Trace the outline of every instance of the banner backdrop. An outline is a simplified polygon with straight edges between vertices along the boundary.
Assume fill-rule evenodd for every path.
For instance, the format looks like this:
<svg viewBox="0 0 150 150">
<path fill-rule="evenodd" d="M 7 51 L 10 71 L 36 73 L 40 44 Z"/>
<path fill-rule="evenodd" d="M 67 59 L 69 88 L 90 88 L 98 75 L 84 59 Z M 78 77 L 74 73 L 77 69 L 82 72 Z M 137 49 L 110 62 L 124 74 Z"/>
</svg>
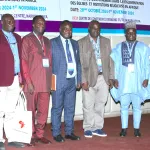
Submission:
<svg viewBox="0 0 150 150">
<path fill-rule="evenodd" d="M 52 0 L 0 0 L 0 18 L 4 13 L 9 13 L 13 15 L 17 23 L 16 30 L 21 32 L 24 31 L 32 31 L 32 20 L 35 15 L 43 15 L 47 22 L 47 32 L 59 32 L 59 27 L 60 21 L 65 20 L 70 20 L 73 24 L 74 32 L 79 33 L 83 33 L 87 32 L 88 22 L 94 19 L 102 23 L 103 32 L 110 33 L 121 33 L 125 22 L 132 20 L 136 21 L 138 26 L 138 30 L 143 32 L 145 34 L 149 34 L 150 26 L 150 19 L 148 19 L 147 15 L 150 9 L 150 0 Z M 116 29 L 120 29 L 117 32 Z"/>
</svg>

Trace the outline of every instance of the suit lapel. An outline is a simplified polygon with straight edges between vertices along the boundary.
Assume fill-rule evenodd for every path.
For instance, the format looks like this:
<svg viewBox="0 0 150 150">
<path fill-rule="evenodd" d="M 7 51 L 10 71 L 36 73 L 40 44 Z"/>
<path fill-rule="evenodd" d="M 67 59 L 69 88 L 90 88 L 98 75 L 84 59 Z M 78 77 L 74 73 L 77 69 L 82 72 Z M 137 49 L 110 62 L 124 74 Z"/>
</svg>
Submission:
<svg viewBox="0 0 150 150">
<path fill-rule="evenodd" d="M 94 51 L 96 50 L 94 50 L 91 42 L 90 39 L 89 35 L 87 35 L 86 40 L 87 45 L 86 49 L 92 53 L 93 59 L 96 61 L 94 62 L 98 61 L 96 59 L 95 52 Z"/>
<path fill-rule="evenodd" d="M 103 67 L 105 63 L 104 57 L 105 53 L 104 49 L 105 51 L 104 45 L 105 47 L 105 43 L 103 42 L 103 38 L 104 37 L 100 36 L 100 52 L 101 56 L 102 68 L 103 71 L 106 69 Z"/>
<path fill-rule="evenodd" d="M 104 50 L 103 52 L 104 48 L 103 45 L 106 43 L 103 43 L 103 40 L 101 35 L 100 37 L 100 55 L 102 60 L 103 58 Z"/>
<path fill-rule="evenodd" d="M 66 58 L 64 49 L 60 36 L 57 38 L 57 41 L 59 49 L 58 49 L 63 56 L 64 57 Z"/>
<path fill-rule="evenodd" d="M 15 34 L 13 32 L 13 36 L 16 38 L 17 44 L 19 55 L 21 56 L 20 51 L 19 52 L 20 48 L 20 43 L 18 42 L 20 42 Z M 21 57 L 20 57 L 20 58 L 21 58 Z"/>
<path fill-rule="evenodd" d="M 1 36 L 0 43 L 1 44 L 6 46 L 7 44 L 8 49 L 12 54 L 13 55 L 10 45 L 7 40 L 3 32 L 2 33 L 2 29 L 0 32 L 1 35 L 0 38 Z"/>
<path fill-rule="evenodd" d="M 6 39 L 4 34 L 1 29 L 0 34 L 2 35 L 1 38 L 1 43 L 5 43 L 5 44 L 9 45 L 7 39 Z"/>
<path fill-rule="evenodd" d="M 86 38 L 87 48 L 86 48 L 89 52 L 90 50 L 93 54 L 94 52 L 94 50 L 92 46 L 92 43 L 91 43 L 89 35 L 88 34 Z"/>
</svg>

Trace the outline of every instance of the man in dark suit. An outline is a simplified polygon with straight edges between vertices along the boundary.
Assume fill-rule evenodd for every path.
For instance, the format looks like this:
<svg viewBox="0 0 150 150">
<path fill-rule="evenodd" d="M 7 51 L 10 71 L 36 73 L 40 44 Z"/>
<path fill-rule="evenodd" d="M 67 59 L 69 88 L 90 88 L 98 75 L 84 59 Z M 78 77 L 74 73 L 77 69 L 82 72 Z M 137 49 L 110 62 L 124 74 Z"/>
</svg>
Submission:
<svg viewBox="0 0 150 150">
<path fill-rule="evenodd" d="M 78 140 L 81 138 L 77 136 L 73 133 L 74 129 L 74 117 L 75 109 L 76 91 L 76 87 L 80 89 L 81 77 L 81 69 L 79 55 L 79 49 L 77 41 L 71 39 L 72 35 L 72 23 L 66 20 L 61 22 L 60 27 L 60 36 L 57 37 L 53 39 L 51 39 L 52 49 L 52 71 L 56 76 L 56 91 L 52 92 L 52 107 L 51 112 L 53 135 L 55 141 L 60 142 L 64 142 L 64 139 L 61 134 L 61 119 L 63 108 L 64 110 L 65 132 L 65 139 Z"/>
<path fill-rule="evenodd" d="M 20 50 L 21 44 L 21 38 L 18 34 L 14 33 L 13 33 L 15 26 L 15 21 L 12 15 L 10 14 L 4 14 L 1 19 L 2 29 L 1 31 L 0 29 L 0 71 L 1 69 L 0 78 L 0 150 L 5 150 L 4 144 L 5 140 L 3 137 L 3 125 L 4 127 L 5 134 L 8 141 L 8 146 L 19 147 L 24 147 L 24 144 L 18 142 L 17 138 L 14 133 L 11 124 L 13 113 L 15 109 L 19 97 L 20 89 L 20 84 L 21 80 L 19 80 L 20 72 L 21 71 L 20 67 L 21 49 Z"/>
<path fill-rule="evenodd" d="M 44 130 L 48 115 L 49 101 L 50 97 L 51 79 L 51 52 L 49 39 L 44 36 L 43 36 L 45 29 L 45 20 L 42 16 L 38 15 L 40 16 L 35 16 L 33 19 L 33 32 L 23 37 L 22 44 L 22 65 L 24 80 L 25 78 L 24 89 L 25 95 L 27 99 L 27 109 L 32 112 L 32 133 L 33 131 L 31 142 L 28 146 L 35 146 L 35 142 L 37 141 L 44 144 L 50 144 L 51 142 L 47 139 L 44 136 Z M 35 124 L 35 119 L 37 120 L 37 124 Z"/>
</svg>

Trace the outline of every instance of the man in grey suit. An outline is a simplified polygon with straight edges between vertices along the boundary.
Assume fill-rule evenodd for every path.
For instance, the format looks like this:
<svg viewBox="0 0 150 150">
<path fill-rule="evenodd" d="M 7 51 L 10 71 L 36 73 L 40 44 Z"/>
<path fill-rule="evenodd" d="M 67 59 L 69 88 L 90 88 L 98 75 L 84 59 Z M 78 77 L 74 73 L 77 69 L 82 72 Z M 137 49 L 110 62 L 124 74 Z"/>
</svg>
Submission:
<svg viewBox="0 0 150 150">
<path fill-rule="evenodd" d="M 113 63 L 110 57 L 111 50 L 110 41 L 110 40 L 104 37 L 100 36 L 100 24 L 98 21 L 94 20 L 89 23 L 88 31 L 89 29 L 89 34 L 78 41 L 79 45 L 80 53 L 80 57 L 82 74 L 83 104 L 83 116 L 84 116 L 83 120 L 84 136 L 90 138 L 94 135 L 104 137 L 108 135 L 102 130 L 104 122 L 104 113 L 105 103 L 107 102 L 108 92 L 109 87 L 112 88 L 113 84 L 114 73 L 113 72 Z"/>
<path fill-rule="evenodd" d="M 60 27 L 60 36 L 57 37 L 53 39 L 51 39 L 52 51 L 52 71 L 56 76 L 56 91 L 52 92 L 52 107 L 51 111 L 52 125 L 52 131 L 54 139 L 57 142 L 64 142 L 64 139 L 61 134 L 61 117 L 63 109 L 64 109 L 65 132 L 65 139 L 76 140 L 80 140 L 80 137 L 76 136 L 74 133 L 74 118 L 75 108 L 76 92 L 76 88 L 80 89 L 81 83 L 81 66 L 79 56 L 79 49 L 78 42 L 74 40 L 71 39 L 72 35 L 72 23 L 67 20 L 61 22 Z"/>
</svg>

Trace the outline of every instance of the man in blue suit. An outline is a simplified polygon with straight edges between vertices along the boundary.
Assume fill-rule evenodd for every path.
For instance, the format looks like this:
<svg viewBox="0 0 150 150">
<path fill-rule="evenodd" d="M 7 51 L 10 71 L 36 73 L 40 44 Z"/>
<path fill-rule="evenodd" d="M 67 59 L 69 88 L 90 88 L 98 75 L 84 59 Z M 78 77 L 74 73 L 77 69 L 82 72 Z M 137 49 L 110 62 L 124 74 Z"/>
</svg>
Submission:
<svg viewBox="0 0 150 150">
<path fill-rule="evenodd" d="M 57 38 L 51 39 L 52 49 L 52 71 L 56 76 L 56 91 L 52 92 L 52 107 L 51 111 L 52 125 L 52 131 L 54 139 L 57 142 L 63 142 L 65 141 L 61 134 L 61 119 L 63 108 L 64 110 L 65 132 L 65 139 L 76 140 L 80 140 L 80 137 L 75 135 L 73 131 L 74 131 L 74 118 L 75 108 L 76 92 L 76 88 L 80 90 L 81 84 L 81 66 L 79 56 L 79 47 L 77 41 L 71 39 L 72 35 L 72 23 L 67 20 L 61 22 L 60 27 L 60 34 Z"/>
</svg>

